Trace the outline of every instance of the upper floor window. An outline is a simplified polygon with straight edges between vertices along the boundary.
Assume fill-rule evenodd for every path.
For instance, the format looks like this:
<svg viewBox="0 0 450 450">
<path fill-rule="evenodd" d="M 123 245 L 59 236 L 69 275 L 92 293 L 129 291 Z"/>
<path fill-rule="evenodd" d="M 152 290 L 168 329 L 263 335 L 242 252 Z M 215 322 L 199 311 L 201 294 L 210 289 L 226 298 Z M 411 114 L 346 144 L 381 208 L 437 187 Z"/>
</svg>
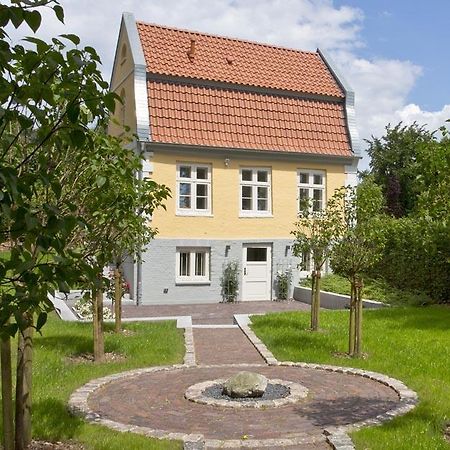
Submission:
<svg viewBox="0 0 450 450">
<path fill-rule="evenodd" d="M 241 216 L 252 216 L 271 215 L 271 173 L 270 169 L 264 168 L 241 168 L 240 173 L 240 212 Z"/>
<path fill-rule="evenodd" d="M 307 208 L 314 212 L 321 211 L 324 209 L 325 197 L 325 181 L 326 183 L 325 171 L 313 170 L 304 170 L 302 169 L 298 171 L 298 211 L 303 211 Z"/>
<path fill-rule="evenodd" d="M 208 165 L 179 163 L 177 166 L 177 214 L 194 215 L 209 215 L 211 212 L 211 167 Z"/>
</svg>

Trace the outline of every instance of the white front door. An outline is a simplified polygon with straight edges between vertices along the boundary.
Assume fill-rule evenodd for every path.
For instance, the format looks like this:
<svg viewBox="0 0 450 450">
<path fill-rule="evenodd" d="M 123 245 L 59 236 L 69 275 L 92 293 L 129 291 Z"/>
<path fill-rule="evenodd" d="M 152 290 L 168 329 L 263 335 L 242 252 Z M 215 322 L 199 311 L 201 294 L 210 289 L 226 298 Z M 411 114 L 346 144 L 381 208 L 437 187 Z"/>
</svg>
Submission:
<svg viewBox="0 0 450 450">
<path fill-rule="evenodd" d="M 242 298 L 243 301 L 271 300 L 271 247 L 267 245 L 253 244 L 245 244 L 243 248 L 243 253 Z"/>
</svg>

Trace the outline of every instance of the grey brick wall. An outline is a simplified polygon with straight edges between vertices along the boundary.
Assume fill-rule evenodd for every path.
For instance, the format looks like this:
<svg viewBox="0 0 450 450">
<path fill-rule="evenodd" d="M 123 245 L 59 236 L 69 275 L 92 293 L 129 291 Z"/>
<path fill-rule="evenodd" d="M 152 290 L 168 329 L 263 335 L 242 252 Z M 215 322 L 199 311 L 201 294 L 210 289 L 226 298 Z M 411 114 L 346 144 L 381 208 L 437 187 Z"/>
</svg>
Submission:
<svg viewBox="0 0 450 450">
<path fill-rule="evenodd" d="M 293 273 L 291 292 L 292 297 L 293 285 L 297 283 L 299 278 L 299 273 L 297 269 L 298 259 L 293 256 L 291 250 L 293 241 L 289 239 L 267 239 L 229 240 L 187 239 L 160 239 L 156 238 L 150 245 L 147 251 L 143 254 L 142 273 L 142 304 L 178 304 L 201 303 L 216 303 L 222 300 L 220 293 L 220 281 L 224 264 L 230 261 L 237 260 L 242 268 L 242 261 L 243 245 L 253 243 L 272 245 L 272 299 L 276 298 L 275 280 L 277 270 L 284 270 L 291 266 Z M 210 284 L 204 285 L 177 285 L 175 281 L 176 269 L 176 247 L 207 247 L 211 249 L 210 262 Z M 225 252 L 228 245 L 229 251 Z"/>
</svg>

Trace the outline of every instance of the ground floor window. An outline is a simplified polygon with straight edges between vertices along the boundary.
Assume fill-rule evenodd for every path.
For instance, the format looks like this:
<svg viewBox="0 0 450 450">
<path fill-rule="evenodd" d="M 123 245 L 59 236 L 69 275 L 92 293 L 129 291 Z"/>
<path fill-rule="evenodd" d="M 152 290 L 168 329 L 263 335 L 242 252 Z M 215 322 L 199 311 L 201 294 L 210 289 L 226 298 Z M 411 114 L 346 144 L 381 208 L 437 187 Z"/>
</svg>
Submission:
<svg viewBox="0 0 450 450">
<path fill-rule="evenodd" d="M 176 283 L 202 283 L 210 281 L 210 272 L 209 268 L 210 254 L 210 248 L 178 248 L 176 252 Z"/>
</svg>

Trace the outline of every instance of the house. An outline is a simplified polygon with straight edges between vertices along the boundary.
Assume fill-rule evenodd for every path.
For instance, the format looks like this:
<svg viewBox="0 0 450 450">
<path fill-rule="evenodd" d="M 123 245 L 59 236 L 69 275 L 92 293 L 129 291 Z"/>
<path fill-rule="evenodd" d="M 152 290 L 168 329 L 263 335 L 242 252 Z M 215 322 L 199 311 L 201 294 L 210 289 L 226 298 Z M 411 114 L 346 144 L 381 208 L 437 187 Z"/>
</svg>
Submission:
<svg viewBox="0 0 450 450">
<path fill-rule="evenodd" d="M 116 112 L 116 119 L 129 127 L 136 136 L 135 146 L 144 156 L 142 176 L 148 176 L 172 188 L 172 198 L 166 202 L 167 211 L 157 210 L 151 223 L 160 231 L 139 263 L 126 265 L 125 271 L 132 287 L 132 297 L 142 304 L 204 303 L 221 301 L 220 282 L 225 265 L 236 260 L 239 266 L 239 300 L 268 300 L 276 298 L 276 274 L 291 267 L 294 272 L 293 283 L 299 281 L 298 260 L 291 254 L 292 240 L 290 232 L 297 217 L 300 198 L 313 198 L 315 208 L 322 208 L 335 189 L 343 185 L 355 184 L 360 147 L 355 126 L 354 95 L 328 56 L 323 51 L 308 52 L 138 22 L 127 12 L 122 18 L 110 87 L 125 99 Z M 111 123 L 110 133 L 121 133 L 123 129 Z"/>
</svg>

